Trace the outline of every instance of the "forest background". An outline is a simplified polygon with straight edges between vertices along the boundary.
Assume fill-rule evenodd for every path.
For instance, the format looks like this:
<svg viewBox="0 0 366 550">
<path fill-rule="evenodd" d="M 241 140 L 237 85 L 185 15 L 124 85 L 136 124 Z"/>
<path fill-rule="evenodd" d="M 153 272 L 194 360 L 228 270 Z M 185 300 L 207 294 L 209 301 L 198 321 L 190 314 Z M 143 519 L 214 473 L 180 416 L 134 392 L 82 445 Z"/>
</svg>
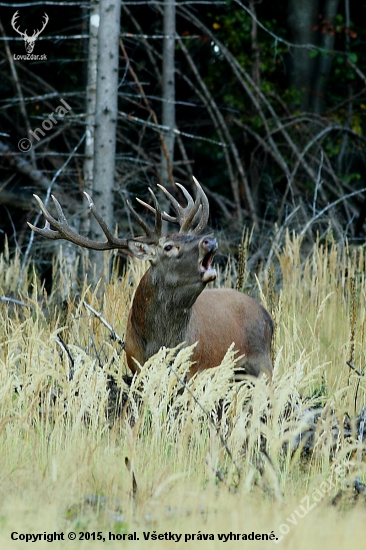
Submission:
<svg viewBox="0 0 366 550">
<path fill-rule="evenodd" d="M 162 183 L 172 192 L 175 179 L 192 189 L 192 174 L 202 183 L 211 205 L 210 225 L 220 233 L 222 254 L 235 253 L 244 226 L 253 230 L 251 245 L 251 267 L 266 259 L 272 243 L 282 241 L 286 229 L 297 231 L 309 244 L 332 233 L 336 240 L 363 244 L 365 236 L 366 204 L 365 184 L 366 64 L 364 32 L 366 21 L 366 2 L 345 0 L 229 1 L 209 2 L 205 0 L 176 2 L 123 1 L 120 22 L 104 38 L 92 22 L 94 13 L 108 14 L 109 1 L 96 2 L 0 2 L 1 15 L 0 148 L 0 250 L 7 239 L 11 250 L 17 249 L 25 263 L 32 254 L 41 272 L 47 275 L 55 243 L 32 238 L 26 222 L 39 220 L 37 203 L 31 197 L 35 192 L 48 202 L 51 192 L 58 197 L 73 227 L 85 234 L 92 230 L 82 192 L 89 191 L 112 228 L 117 224 L 121 235 L 135 232 L 126 207 L 126 199 L 147 198 L 147 187 Z M 109 86 L 116 109 L 105 121 L 98 119 L 98 109 L 104 109 L 97 96 L 97 77 L 107 67 L 100 43 L 118 45 L 118 77 Z M 24 31 L 42 30 L 33 46 L 37 60 L 24 60 Z M 109 175 L 100 168 L 103 158 L 111 170 Z M 58 115 L 62 99 L 69 108 Z M 116 134 L 116 156 L 114 152 L 113 126 Z M 18 10 L 14 26 L 11 21 Z"/>
</svg>

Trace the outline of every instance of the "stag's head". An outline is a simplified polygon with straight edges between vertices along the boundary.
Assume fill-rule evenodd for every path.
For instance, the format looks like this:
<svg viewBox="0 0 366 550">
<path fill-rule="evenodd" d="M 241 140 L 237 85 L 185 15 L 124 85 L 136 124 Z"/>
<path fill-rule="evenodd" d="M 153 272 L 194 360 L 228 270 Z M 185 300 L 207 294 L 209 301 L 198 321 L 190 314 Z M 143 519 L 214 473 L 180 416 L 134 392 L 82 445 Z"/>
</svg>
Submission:
<svg viewBox="0 0 366 550">
<path fill-rule="evenodd" d="M 19 27 L 16 27 L 17 20 L 19 16 L 18 9 L 12 17 L 11 24 L 14 30 L 24 39 L 26 52 L 29 54 L 33 52 L 35 42 L 39 36 L 46 26 L 49 20 L 48 16 L 45 12 L 44 19 L 42 28 L 38 30 L 34 30 L 32 36 L 27 36 L 27 28 L 24 32 L 20 31 Z"/>
<path fill-rule="evenodd" d="M 150 260 L 152 267 L 152 275 L 156 282 L 164 280 L 164 286 L 172 288 L 185 287 L 200 292 L 206 284 L 216 278 L 216 271 L 212 267 L 212 261 L 217 248 L 217 242 L 212 234 L 201 235 L 207 224 L 209 213 L 209 206 L 207 198 L 197 180 L 193 179 L 197 190 L 195 201 L 182 185 L 176 184 L 181 190 L 187 202 L 186 206 L 182 207 L 176 199 L 163 187 L 159 185 L 160 188 L 168 198 L 177 215 L 171 216 L 165 212 L 161 212 L 158 202 L 152 190 L 149 190 L 154 202 L 155 208 L 137 198 L 140 203 L 155 214 L 155 227 L 154 232 L 148 229 L 138 214 L 128 205 L 141 226 L 143 223 L 147 237 L 129 240 L 128 245 L 130 250 L 137 258 Z M 179 232 L 166 235 L 161 234 L 162 219 L 180 226 Z"/>
</svg>

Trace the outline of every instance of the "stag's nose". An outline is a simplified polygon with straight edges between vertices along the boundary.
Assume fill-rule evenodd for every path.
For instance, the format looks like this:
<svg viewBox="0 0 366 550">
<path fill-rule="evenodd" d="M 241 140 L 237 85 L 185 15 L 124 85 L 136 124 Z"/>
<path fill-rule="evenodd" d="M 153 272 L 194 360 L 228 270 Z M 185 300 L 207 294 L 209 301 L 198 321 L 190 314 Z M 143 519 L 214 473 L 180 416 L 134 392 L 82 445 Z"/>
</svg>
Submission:
<svg viewBox="0 0 366 550">
<path fill-rule="evenodd" d="M 217 241 L 215 237 L 207 236 L 202 239 L 201 243 L 201 247 L 207 252 L 211 253 L 215 253 L 217 251 L 218 245 Z"/>
</svg>

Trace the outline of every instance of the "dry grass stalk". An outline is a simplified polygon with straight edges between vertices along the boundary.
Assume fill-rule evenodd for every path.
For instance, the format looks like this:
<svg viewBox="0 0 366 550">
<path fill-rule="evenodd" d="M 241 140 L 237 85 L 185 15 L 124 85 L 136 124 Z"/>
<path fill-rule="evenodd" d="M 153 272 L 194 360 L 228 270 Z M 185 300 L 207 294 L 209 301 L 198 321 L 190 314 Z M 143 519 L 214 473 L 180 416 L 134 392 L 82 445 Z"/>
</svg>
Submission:
<svg viewBox="0 0 366 550">
<path fill-rule="evenodd" d="M 145 364 L 129 389 L 122 378 L 126 371 L 124 356 L 104 325 L 84 311 L 83 299 L 92 305 L 123 336 L 128 308 L 143 268 L 132 261 L 124 276 L 105 285 L 103 294 L 85 284 L 77 301 L 73 297 L 63 310 L 56 289 L 48 296 L 31 270 L 20 295 L 15 291 L 20 267 L 19 258 L 0 257 L 0 294 L 21 297 L 30 308 L 0 303 L 0 431 L 2 439 L 1 470 L 3 475 L 2 522 L 0 542 L 8 531 L 28 530 L 30 520 L 35 531 L 73 530 L 96 530 L 118 523 L 130 532 L 139 528 L 185 532 L 202 527 L 196 515 L 203 509 L 208 532 L 243 529 L 235 521 L 235 509 L 247 509 L 250 530 L 275 530 L 291 512 L 296 494 L 296 502 L 328 477 L 334 465 L 345 464 L 346 480 L 366 479 L 363 443 L 345 435 L 342 424 L 345 413 L 354 410 L 345 363 L 349 356 L 349 304 L 353 304 L 350 277 L 355 277 L 364 261 L 361 251 L 341 250 L 336 244 L 315 246 L 311 255 L 303 259 L 298 238 L 287 235 L 283 248 L 276 251 L 276 270 L 282 273 L 282 287 L 274 315 L 277 323 L 275 373 L 272 387 L 263 379 L 232 384 L 236 356 L 230 349 L 221 366 L 189 380 L 189 388 L 209 414 L 241 469 L 241 478 L 214 429 L 188 391 L 184 390 L 168 364 L 183 378 L 189 369 L 191 348 L 163 349 Z M 129 400 L 123 412 L 112 425 L 108 416 L 110 393 L 108 382 L 112 377 L 120 392 L 128 393 Z M 121 510 L 115 505 L 97 509 L 85 504 L 85 495 L 103 495 L 110 503 L 119 501 Z M 361 291 L 354 309 L 355 327 L 365 324 L 365 292 Z M 315 530 L 319 516 L 323 517 L 323 529 L 332 522 L 323 502 L 309 520 Z M 362 331 L 354 331 L 354 344 L 362 365 L 366 362 Z M 290 544 L 302 549 L 303 525 L 294 527 Z M 356 510 L 349 515 L 353 530 L 349 540 L 360 541 Z M 365 378 L 360 380 L 358 407 L 366 407 Z M 70 358 L 57 342 L 61 335 L 73 360 L 73 375 L 70 380 Z M 307 457 L 301 449 L 307 445 L 307 437 L 313 437 L 312 453 Z M 270 501 L 264 494 L 285 502 L 278 507 L 267 506 Z M 330 499 L 344 486 L 344 479 L 337 479 Z M 267 298 L 270 302 L 275 282 L 267 282 Z M 132 473 L 138 488 L 138 497 L 133 498 Z M 261 526 L 257 522 L 254 510 L 261 518 Z M 127 455 L 130 471 L 123 464 Z M 260 292 L 266 281 L 259 281 Z"/>
</svg>

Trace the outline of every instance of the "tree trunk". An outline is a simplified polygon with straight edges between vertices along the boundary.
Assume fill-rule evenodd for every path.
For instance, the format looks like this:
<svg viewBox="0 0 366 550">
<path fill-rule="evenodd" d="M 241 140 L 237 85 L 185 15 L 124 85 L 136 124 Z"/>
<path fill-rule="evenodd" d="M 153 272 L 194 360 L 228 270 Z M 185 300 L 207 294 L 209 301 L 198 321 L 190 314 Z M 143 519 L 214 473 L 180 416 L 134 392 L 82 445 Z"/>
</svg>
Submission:
<svg viewBox="0 0 366 550">
<path fill-rule="evenodd" d="M 94 145 L 94 138 L 96 103 L 97 75 L 98 39 L 98 33 L 100 21 L 100 5 L 99 0 L 92 0 L 89 13 L 89 30 L 88 53 L 87 72 L 86 95 L 86 116 L 85 120 L 86 128 L 85 153 L 83 169 L 84 184 L 83 189 L 91 195 L 93 194 Z M 80 227 L 81 233 L 87 235 L 90 233 L 90 218 L 88 204 L 86 198 L 83 199 L 83 209 Z M 83 261 L 81 263 L 82 277 L 86 274 L 87 268 L 85 260 L 89 259 L 89 250 L 80 248 Z"/>
<path fill-rule="evenodd" d="M 322 54 L 317 58 L 317 66 L 314 78 L 314 88 L 313 111 L 316 113 L 321 113 L 323 109 L 325 89 L 330 72 L 332 63 L 332 56 Z M 327 50 L 332 51 L 334 47 L 335 35 L 334 29 L 333 27 L 339 4 L 339 0 L 325 0 L 324 7 L 324 15 L 323 13 L 324 20 L 328 22 L 326 27 L 322 33 L 320 46 Z"/>
<path fill-rule="evenodd" d="M 318 0 L 289 0 L 288 7 L 288 22 L 291 34 L 291 40 L 295 45 L 315 44 L 315 32 L 313 28 L 317 23 L 318 7 Z M 290 49 L 291 61 L 291 74 L 290 79 L 291 85 L 302 93 L 302 99 L 301 110 L 309 110 L 311 102 L 313 74 L 316 63 L 316 59 L 310 57 L 310 50 L 307 48 L 295 47 Z"/>
<path fill-rule="evenodd" d="M 120 20 L 121 0 L 100 0 L 98 43 L 96 103 L 95 116 L 94 154 L 93 179 L 93 199 L 97 209 L 109 227 L 113 229 L 113 197 L 115 166 L 116 128 L 118 109 L 118 81 Z M 97 279 L 102 275 L 104 266 L 104 255 L 97 251 L 91 251 L 90 259 L 95 268 Z M 91 239 L 106 240 L 100 226 L 92 216 L 91 221 Z"/>
<path fill-rule="evenodd" d="M 174 181 L 173 176 L 174 148 L 175 110 L 175 41 L 176 25 L 175 0 L 168 0 L 164 7 L 164 18 L 163 31 L 164 35 L 163 48 L 163 72 L 162 117 L 162 125 L 168 128 L 162 148 L 161 175 L 161 181 L 162 185 L 168 185 Z"/>
</svg>

